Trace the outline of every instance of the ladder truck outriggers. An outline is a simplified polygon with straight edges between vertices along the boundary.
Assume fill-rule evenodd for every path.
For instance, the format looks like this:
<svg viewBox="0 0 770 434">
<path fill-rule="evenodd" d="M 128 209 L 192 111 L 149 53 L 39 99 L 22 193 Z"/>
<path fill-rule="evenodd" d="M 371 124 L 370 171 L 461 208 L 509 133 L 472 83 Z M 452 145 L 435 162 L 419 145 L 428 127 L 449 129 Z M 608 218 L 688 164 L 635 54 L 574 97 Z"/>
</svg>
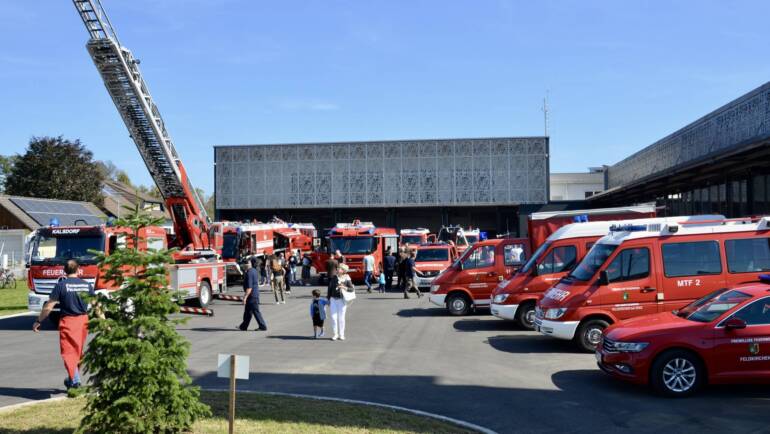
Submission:
<svg viewBox="0 0 770 434">
<path fill-rule="evenodd" d="M 169 286 L 186 299 L 193 299 L 203 308 L 210 303 L 215 293 L 226 291 L 225 265 L 220 258 L 223 236 L 222 226 L 211 222 L 199 197 L 192 185 L 139 69 L 139 62 L 128 49 L 122 46 L 99 0 L 72 0 L 90 36 L 86 46 L 111 98 L 124 122 L 164 200 L 173 221 L 174 235 L 170 236 L 160 227 L 146 227 L 140 235 L 143 239 L 138 248 L 145 249 L 178 248 L 174 255 L 174 263 L 169 268 Z M 38 229 L 31 243 L 29 279 L 29 306 L 31 310 L 40 310 L 63 271 L 63 265 L 69 259 L 77 259 L 81 264 L 82 278 L 92 283 L 97 291 L 115 290 L 113 283 L 106 281 L 96 265 L 93 250 L 110 253 L 124 246 L 128 229 L 106 225 L 93 226 L 49 226 Z"/>
</svg>

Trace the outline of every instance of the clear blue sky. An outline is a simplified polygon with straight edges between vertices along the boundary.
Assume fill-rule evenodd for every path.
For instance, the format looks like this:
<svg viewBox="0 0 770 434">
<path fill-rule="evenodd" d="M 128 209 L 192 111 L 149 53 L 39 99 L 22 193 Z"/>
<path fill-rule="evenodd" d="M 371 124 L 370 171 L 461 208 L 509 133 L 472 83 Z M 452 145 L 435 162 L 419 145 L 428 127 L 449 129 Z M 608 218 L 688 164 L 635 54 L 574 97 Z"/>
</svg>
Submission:
<svg viewBox="0 0 770 434">
<path fill-rule="evenodd" d="M 194 183 L 210 193 L 213 188 L 213 144 L 229 144 L 533 135 L 543 134 L 542 97 L 550 90 L 551 171 L 583 171 L 589 166 L 613 163 L 770 79 L 768 55 L 770 3 L 766 1 L 402 1 L 102 0 L 122 42 L 142 60 L 141 68 Z M 152 182 L 86 51 L 87 33 L 69 0 L 0 1 L 0 154 L 21 153 L 33 135 L 61 135 L 82 140 L 98 159 L 111 160 L 142 184 Z"/>
</svg>

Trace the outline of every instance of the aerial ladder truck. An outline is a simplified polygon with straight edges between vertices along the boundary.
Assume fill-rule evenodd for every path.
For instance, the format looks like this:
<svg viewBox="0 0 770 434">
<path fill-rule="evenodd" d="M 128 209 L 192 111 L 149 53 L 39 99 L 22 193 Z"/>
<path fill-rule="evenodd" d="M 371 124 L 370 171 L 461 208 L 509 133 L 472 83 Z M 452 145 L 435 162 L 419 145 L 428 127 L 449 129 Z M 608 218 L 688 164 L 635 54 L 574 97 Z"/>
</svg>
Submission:
<svg viewBox="0 0 770 434">
<path fill-rule="evenodd" d="M 99 0 L 72 0 L 90 36 L 86 46 L 106 88 L 157 186 L 173 221 L 174 235 L 167 235 L 162 228 L 146 227 L 141 234 L 140 249 L 176 248 L 173 265 L 169 267 L 169 284 L 171 289 L 186 299 L 195 299 L 202 308 L 210 303 L 215 293 L 226 291 L 225 265 L 221 258 L 223 234 L 222 226 L 211 222 L 200 198 L 191 183 L 139 68 L 139 62 L 128 49 L 121 45 L 116 33 Z M 94 284 L 97 290 L 109 291 L 116 289 L 100 274 L 92 250 L 110 253 L 120 246 L 127 233 L 128 229 L 106 225 L 99 226 L 45 227 L 38 230 L 31 244 L 29 308 L 39 311 L 63 271 L 63 266 L 67 259 L 75 258 L 81 262 L 82 277 Z"/>
</svg>

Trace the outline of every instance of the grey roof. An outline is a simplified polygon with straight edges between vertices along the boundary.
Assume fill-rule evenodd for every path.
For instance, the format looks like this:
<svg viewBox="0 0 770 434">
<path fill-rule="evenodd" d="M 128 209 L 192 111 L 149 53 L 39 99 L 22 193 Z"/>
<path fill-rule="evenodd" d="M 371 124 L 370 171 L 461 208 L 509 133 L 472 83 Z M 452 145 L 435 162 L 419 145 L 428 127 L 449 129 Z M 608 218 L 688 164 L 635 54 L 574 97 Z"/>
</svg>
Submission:
<svg viewBox="0 0 770 434">
<path fill-rule="evenodd" d="M 79 219 L 90 225 L 102 224 L 106 217 L 95 205 L 89 202 L 71 201 L 15 196 L 0 195 L 0 207 L 4 208 L 28 228 L 32 230 L 49 224 L 52 218 L 58 219 L 60 225 L 74 225 Z"/>
</svg>

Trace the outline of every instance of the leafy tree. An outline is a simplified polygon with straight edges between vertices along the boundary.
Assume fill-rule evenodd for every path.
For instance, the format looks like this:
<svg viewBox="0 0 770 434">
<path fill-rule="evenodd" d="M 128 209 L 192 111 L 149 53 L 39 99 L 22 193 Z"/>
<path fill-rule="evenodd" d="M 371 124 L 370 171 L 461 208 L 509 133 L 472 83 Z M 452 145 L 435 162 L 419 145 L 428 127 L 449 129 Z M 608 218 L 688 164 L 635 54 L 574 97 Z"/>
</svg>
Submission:
<svg viewBox="0 0 770 434">
<path fill-rule="evenodd" d="M 4 156 L 0 155 L 0 193 L 3 193 L 5 190 L 5 184 L 7 177 L 10 173 L 13 167 L 14 163 L 18 156 Z"/>
<path fill-rule="evenodd" d="M 207 196 L 204 190 L 200 188 L 195 189 L 199 196 L 201 201 L 203 202 L 204 209 L 211 219 L 214 219 L 215 213 L 215 200 L 214 195 Z"/>
<path fill-rule="evenodd" d="M 30 142 L 24 155 L 18 156 L 5 182 L 6 193 L 12 195 L 68 200 L 88 201 L 102 203 L 101 188 L 103 176 L 90 151 L 86 150 L 79 140 L 70 141 L 60 137 L 33 137 Z"/>
<path fill-rule="evenodd" d="M 141 251 L 136 248 L 141 238 L 139 234 L 142 228 L 162 224 L 162 219 L 153 218 L 137 209 L 126 208 L 132 211 L 127 217 L 116 220 L 116 226 L 129 228 L 126 246 L 107 256 L 99 253 L 98 260 L 106 279 L 121 288 L 109 297 L 98 296 L 99 310 L 105 315 L 103 320 L 93 315 L 88 325 L 94 336 L 84 356 L 84 371 L 89 374 L 86 413 L 79 428 L 83 432 L 158 433 L 175 433 L 189 430 L 196 419 L 210 414 L 210 409 L 199 401 L 199 389 L 191 384 L 191 380 L 186 371 L 186 361 L 191 345 L 175 330 L 175 325 L 184 320 L 170 320 L 169 316 L 179 310 L 167 285 L 166 266 L 172 259 L 169 250 Z"/>
</svg>

